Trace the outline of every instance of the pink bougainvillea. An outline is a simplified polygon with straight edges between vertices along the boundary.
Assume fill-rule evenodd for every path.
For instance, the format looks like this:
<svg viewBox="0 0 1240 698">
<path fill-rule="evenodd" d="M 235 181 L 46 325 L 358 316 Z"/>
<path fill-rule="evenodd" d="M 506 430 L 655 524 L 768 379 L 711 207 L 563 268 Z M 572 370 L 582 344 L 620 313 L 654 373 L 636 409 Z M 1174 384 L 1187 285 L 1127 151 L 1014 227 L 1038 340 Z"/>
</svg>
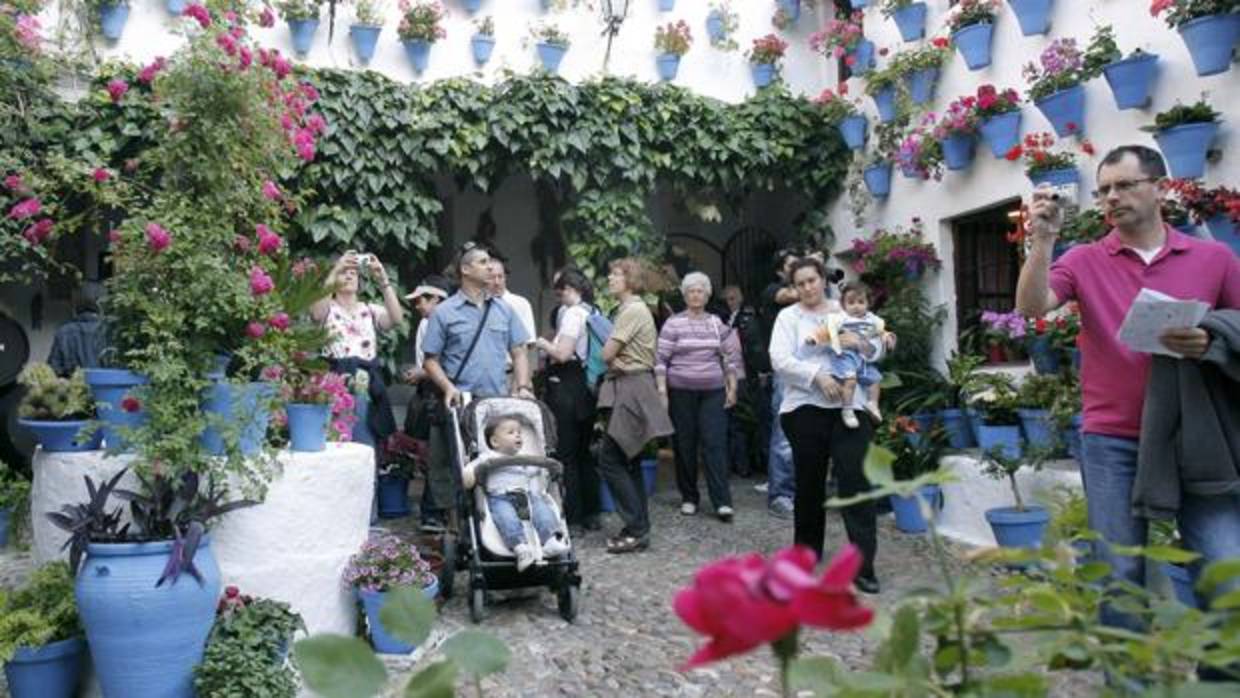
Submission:
<svg viewBox="0 0 1240 698">
<path fill-rule="evenodd" d="M 40 33 L 42 26 L 38 19 L 32 15 L 19 14 L 16 19 L 14 32 L 18 43 L 30 51 L 35 52 L 39 51 L 42 38 Z"/>
</svg>

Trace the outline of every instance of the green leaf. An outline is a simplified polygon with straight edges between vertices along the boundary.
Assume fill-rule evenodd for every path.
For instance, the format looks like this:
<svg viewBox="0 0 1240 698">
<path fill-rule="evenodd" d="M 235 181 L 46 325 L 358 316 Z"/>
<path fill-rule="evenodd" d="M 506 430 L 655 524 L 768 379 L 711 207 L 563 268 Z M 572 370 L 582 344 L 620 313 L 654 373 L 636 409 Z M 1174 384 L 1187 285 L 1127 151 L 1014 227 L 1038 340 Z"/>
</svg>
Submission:
<svg viewBox="0 0 1240 698">
<path fill-rule="evenodd" d="M 404 692 L 404 698 L 454 698 L 455 692 L 454 687 L 456 676 L 456 666 L 448 661 L 440 661 L 428 666 L 413 677 L 407 685 Z"/>
<path fill-rule="evenodd" d="M 387 680 L 386 670 L 370 648 L 362 641 L 357 638 L 325 634 L 296 642 L 294 646 L 294 657 L 306 685 L 323 698 L 364 698 L 377 695 Z"/>
<path fill-rule="evenodd" d="M 465 630 L 455 634 L 445 642 L 442 649 L 445 656 L 454 661 L 464 673 L 476 677 L 481 677 L 504 671 L 510 659 L 511 653 L 506 644 L 490 634 L 475 630 Z"/>
<path fill-rule="evenodd" d="M 870 483 L 880 487 L 894 482 L 893 467 L 896 457 L 894 453 L 885 447 L 872 444 L 867 451 L 863 467 L 866 476 Z"/>
<path fill-rule="evenodd" d="M 917 609 L 910 603 L 898 609 L 894 617 L 889 636 L 881 648 L 876 665 L 887 671 L 901 674 L 916 654 L 919 647 L 920 633 L 920 624 Z"/>
<path fill-rule="evenodd" d="M 393 589 L 388 591 L 380 613 L 380 621 L 387 632 L 400 640 L 418 646 L 427 639 L 436 615 L 435 603 L 426 597 L 421 589 L 406 586 Z"/>
<path fill-rule="evenodd" d="M 842 672 L 842 668 L 839 662 L 833 658 L 827 657 L 796 658 L 790 665 L 789 672 L 789 681 L 790 687 L 793 691 L 810 690 L 816 695 L 824 696 L 831 695 Z"/>
<path fill-rule="evenodd" d="M 1204 568 L 1197 583 L 1196 588 L 1206 594 L 1212 594 L 1219 585 L 1240 577 L 1240 559 L 1231 559 L 1229 560 L 1222 560 L 1211 563 Z"/>
</svg>

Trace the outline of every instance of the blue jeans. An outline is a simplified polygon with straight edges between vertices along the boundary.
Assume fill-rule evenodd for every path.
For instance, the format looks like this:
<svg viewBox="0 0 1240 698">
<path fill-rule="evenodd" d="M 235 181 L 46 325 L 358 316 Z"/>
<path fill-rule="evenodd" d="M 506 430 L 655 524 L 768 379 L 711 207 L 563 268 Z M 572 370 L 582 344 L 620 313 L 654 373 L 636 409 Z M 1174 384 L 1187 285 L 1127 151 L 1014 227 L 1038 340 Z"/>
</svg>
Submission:
<svg viewBox="0 0 1240 698">
<path fill-rule="evenodd" d="M 1142 546 L 1147 544 L 1147 520 L 1131 514 L 1131 496 L 1137 468 L 1138 440 L 1092 433 L 1082 435 L 1081 471 L 1087 502 L 1089 525 L 1104 541 L 1119 545 Z M 1195 577 L 1202 566 L 1214 561 L 1240 557 L 1240 495 L 1204 496 L 1183 493 L 1178 518 L 1178 528 L 1186 548 L 1203 556 L 1190 569 Z M 1145 587 L 1144 558 L 1111 554 L 1105 545 L 1099 544 L 1095 554 L 1110 565 L 1113 579 Z M 1138 631 L 1142 630 L 1140 619 L 1104 604 L 1101 614 L 1102 624 Z"/>
<path fill-rule="evenodd" d="M 794 471 L 791 446 L 783 431 L 779 414 L 779 408 L 782 401 L 782 383 L 778 377 L 772 377 L 774 386 L 770 408 L 772 416 L 768 469 L 768 502 L 773 502 L 778 496 L 793 500 L 795 493 Z"/>
<path fill-rule="evenodd" d="M 519 500 L 524 497 L 522 493 L 514 493 L 499 495 L 487 495 L 489 509 L 494 522 L 506 546 L 511 550 L 515 550 L 516 546 L 527 542 L 522 522 L 518 514 L 517 507 L 513 500 Z M 539 536 L 540 543 L 546 543 L 559 529 L 559 521 L 545 494 L 524 493 L 529 502 L 530 518 Z"/>
</svg>

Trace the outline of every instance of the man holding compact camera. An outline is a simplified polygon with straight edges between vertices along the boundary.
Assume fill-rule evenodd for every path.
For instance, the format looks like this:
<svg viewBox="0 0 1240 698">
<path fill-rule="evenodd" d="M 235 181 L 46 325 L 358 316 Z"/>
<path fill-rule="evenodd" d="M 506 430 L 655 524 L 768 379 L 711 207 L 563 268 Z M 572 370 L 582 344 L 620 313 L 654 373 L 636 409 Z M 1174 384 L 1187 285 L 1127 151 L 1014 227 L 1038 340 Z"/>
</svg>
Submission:
<svg viewBox="0 0 1240 698">
<path fill-rule="evenodd" d="M 1106 545 L 1146 545 L 1149 512 L 1138 505 L 1148 465 L 1165 472 L 1166 482 L 1179 490 L 1182 478 L 1174 458 L 1146 459 L 1155 439 L 1141 440 L 1152 405 L 1145 405 L 1152 355 L 1134 352 L 1118 338 L 1120 326 L 1142 287 L 1179 299 L 1203 301 L 1213 309 L 1240 308 L 1240 262 L 1226 246 L 1186 236 L 1165 223 L 1161 214 L 1166 172 L 1161 154 L 1145 146 L 1128 145 L 1114 149 L 1105 156 L 1097 169 L 1095 199 L 1113 228 L 1099 241 L 1075 247 L 1052 264 L 1052 249 L 1063 222 L 1064 199 L 1045 184 L 1034 191 L 1025 226 L 1032 242 L 1018 281 L 1016 303 L 1022 315 L 1035 319 L 1071 300 L 1079 301 L 1081 312 L 1080 350 L 1083 409 L 1081 468 L 1090 525 L 1103 539 L 1099 553 L 1111 567 L 1113 578 L 1143 586 L 1145 561 L 1138 557 L 1111 554 Z M 1185 481 L 1176 510 L 1163 513 L 1176 518 L 1185 544 L 1207 562 L 1240 556 L 1240 485 L 1208 496 Z M 1168 367 L 1203 358 L 1213 336 L 1200 326 L 1168 329 L 1160 338 L 1166 348 L 1184 357 Z M 1109 605 L 1102 609 L 1103 623 L 1139 631 L 1140 620 Z"/>
</svg>

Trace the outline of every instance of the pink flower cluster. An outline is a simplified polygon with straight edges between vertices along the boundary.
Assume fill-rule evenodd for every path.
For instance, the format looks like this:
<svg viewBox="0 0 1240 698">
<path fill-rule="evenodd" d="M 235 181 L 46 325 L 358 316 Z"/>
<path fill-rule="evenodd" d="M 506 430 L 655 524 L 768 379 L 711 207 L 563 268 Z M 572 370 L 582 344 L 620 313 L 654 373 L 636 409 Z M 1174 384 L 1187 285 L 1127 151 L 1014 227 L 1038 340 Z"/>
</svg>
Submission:
<svg viewBox="0 0 1240 698">
<path fill-rule="evenodd" d="M 202 28 L 205 29 L 211 26 L 212 22 L 210 11 L 201 4 L 193 3 L 186 6 L 182 13 L 182 16 L 191 18 L 197 21 Z"/>
<path fill-rule="evenodd" d="M 416 546 L 394 535 L 387 535 L 364 542 L 360 551 L 351 557 L 342 577 L 343 586 L 347 589 L 363 589 L 373 591 L 384 591 L 401 586 L 423 587 L 431 583 L 434 577 L 431 567 L 423 558 Z"/>
<path fill-rule="evenodd" d="M 15 26 L 15 33 L 18 43 L 31 52 L 38 52 L 42 41 L 40 33 L 42 27 L 37 17 L 24 14 L 18 14 L 16 19 Z"/>
<path fill-rule="evenodd" d="M 153 62 L 144 67 L 140 72 L 138 77 L 139 81 L 145 84 L 152 83 L 156 75 L 166 67 L 167 62 L 163 55 L 155 58 Z"/>
<path fill-rule="evenodd" d="M 272 8 L 268 6 L 264 6 L 260 13 L 258 22 L 260 27 L 265 28 L 273 27 L 275 23 L 275 16 Z"/>
<path fill-rule="evenodd" d="M 146 227 L 146 236 L 148 247 L 155 253 L 159 253 L 171 245 L 171 236 L 164 228 L 157 223 L 151 222 Z"/>
<path fill-rule="evenodd" d="M 106 89 L 112 102 L 117 105 L 129 90 L 129 84 L 124 80 L 119 78 L 115 78 L 107 82 Z"/>
<path fill-rule="evenodd" d="M 980 124 L 976 111 L 977 103 L 977 98 L 970 96 L 965 96 L 952 101 L 948 108 L 934 125 L 933 134 L 935 138 L 941 140 L 956 134 L 972 134 L 977 132 Z"/>
<path fill-rule="evenodd" d="M 843 58 L 848 53 L 853 51 L 864 38 L 862 24 L 863 13 L 857 10 L 847 19 L 830 19 L 822 30 L 811 35 L 810 40 L 810 47 L 814 52 L 829 55 L 835 58 Z"/>
<path fill-rule="evenodd" d="M 278 235 L 273 232 L 265 224 L 258 224 L 256 227 L 256 236 L 258 240 L 258 249 L 261 254 L 268 255 L 272 255 L 280 249 L 283 244 L 283 239 Z"/>
<path fill-rule="evenodd" d="M 32 197 L 23 200 L 14 205 L 8 213 L 8 217 L 13 220 L 21 220 L 32 217 L 40 213 L 42 209 L 41 201 L 37 198 Z"/>
<path fill-rule="evenodd" d="M 50 236 L 53 230 L 54 224 L 52 220 L 47 218 L 43 218 L 27 227 L 22 234 L 24 239 L 31 245 L 39 245 L 44 243 Z"/>
<path fill-rule="evenodd" d="M 274 283 L 272 279 L 262 267 L 258 266 L 251 267 L 249 279 L 251 293 L 255 296 L 261 296 L 270 293 L 274 288 Z"/>
</svg>

